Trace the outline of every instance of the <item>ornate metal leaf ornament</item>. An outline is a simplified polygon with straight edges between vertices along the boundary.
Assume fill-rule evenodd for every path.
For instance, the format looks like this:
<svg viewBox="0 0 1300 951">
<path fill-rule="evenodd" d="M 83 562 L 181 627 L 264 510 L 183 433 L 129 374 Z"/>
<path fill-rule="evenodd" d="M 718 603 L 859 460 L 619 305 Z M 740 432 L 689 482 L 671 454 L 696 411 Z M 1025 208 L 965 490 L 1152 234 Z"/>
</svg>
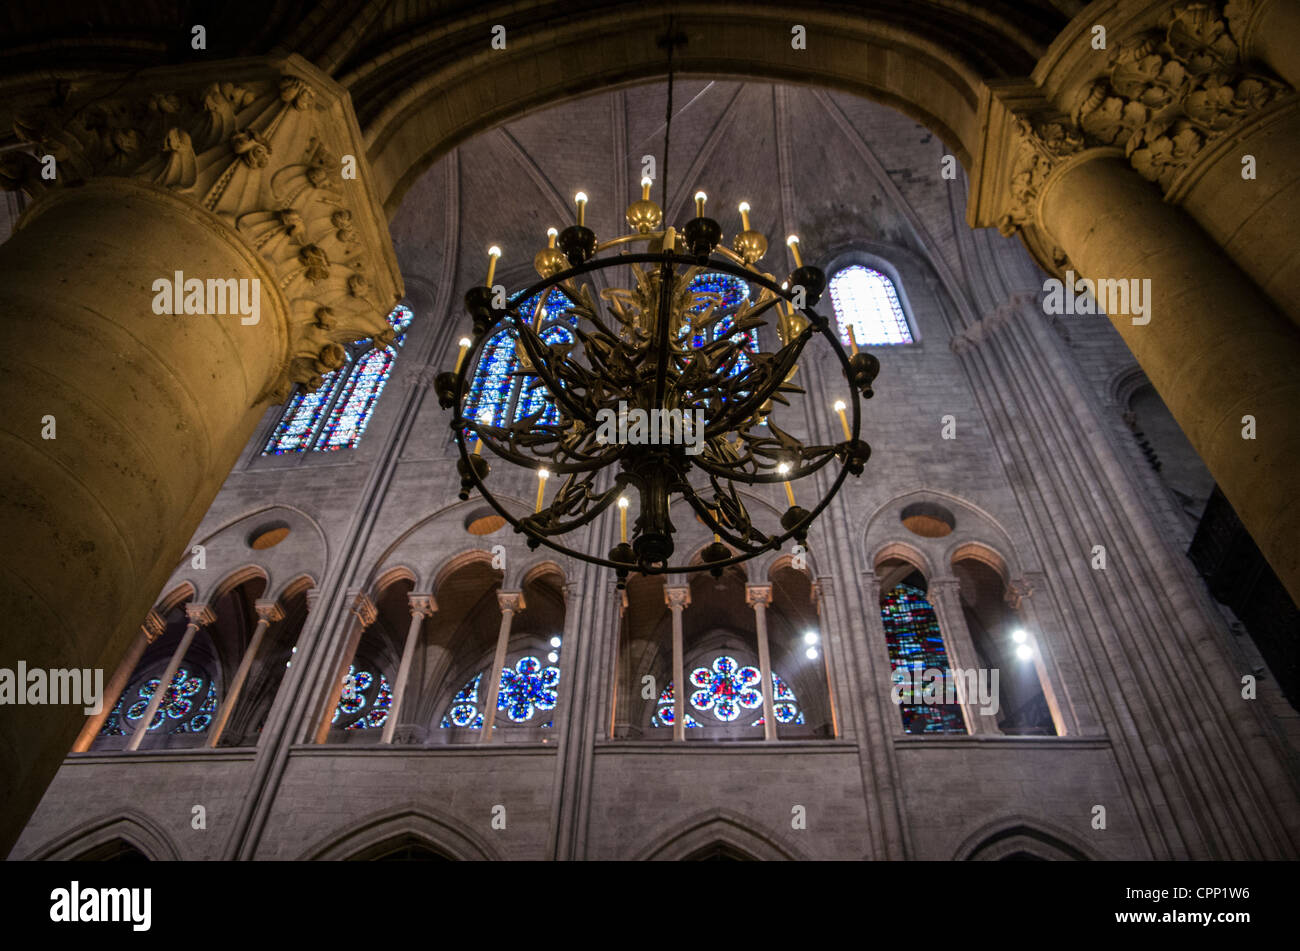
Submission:
<svg viewBox="0 0 1300 951">
<path fill-rule="evenodd" d="M 617 569 L 621 580 L 629 570 L 656 573 L 720 568 L 806 538 L 809 527 L 850 474 L 860 474 L 871 450 L 860 437 L 860 396 L 868 396 L 879 365 L 869 353 L 846 354 L 828 321 L 814 309 L 826 284 L 822 271 L 801 264 L 782 285 L 735 251 L 719 246 L 720 227 L 700 214 L 678 233 L 672 228 L 624 236 L 597 246 L 576 224 L 559 236 L 569 267 L 542 277 L 503 307 L 494 307 L 490 286 L 471 287 L 465 301 L 474 326 L 455 370 L 440 375 L 435 386 L 460 450 L 461 498 L 476 490 L 534 546 L 544 544 L 574 557 Z M 807 394 L 791 380 L 807 347 L 828 346 L 847 380 L 846 439 L 834 443 L 806 445 L 779 424 L 777 408 Z M 495 424 L 470 417 L 467 404 L 477 362 L 485 344 L 504 331 L 514 340 L 525 391 L 544 390 L 543 409 Z M 834 462 L 840 466 L 827 492 L 810 511 L 792 503 L 776 524 L 765 525 L 744 502 L 744 487 L 800 481 Z M 545 470 L 556 483 L 548 504 L 527 515 L 511 509 L 492 494 L 490 458 L 532 471 Z M 607 439 L 601 425 L 640 410 L 678 412 L 683 419 L 704 419 L 703 430 L 690 439 L 664 440 Z M 622 496 L 639 497 L 634 532 L 605 556 L 575 549 L 566 539 L 615 507 Z M 673 563 L 672 499 L 680 497 L 716 537 L 697 564 Z M 752 291 L 738 306 L 725 310 L 717 293 L 699 291 L 692 282 L 705 273 L 738 277 Z M 552 306 L 547 317 L 573 327 L 573 339 L 549 343 L 538 313 L 523 302 L 553 300 L 557 291 L 567 303 L 561 314 Z M 589 280 L 599 270 L 628 283 L 594 294 Z M 803 294 L 804 310 L 793 308 L 796 292 Z"/>
</svg>

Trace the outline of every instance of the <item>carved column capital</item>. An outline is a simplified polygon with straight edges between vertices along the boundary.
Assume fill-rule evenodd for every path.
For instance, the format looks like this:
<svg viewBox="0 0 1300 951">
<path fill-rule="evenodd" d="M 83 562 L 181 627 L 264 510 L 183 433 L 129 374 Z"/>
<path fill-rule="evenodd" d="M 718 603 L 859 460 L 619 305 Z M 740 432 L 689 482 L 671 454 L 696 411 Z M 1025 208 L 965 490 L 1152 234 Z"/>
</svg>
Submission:
<svg viewBox="0 0 1300 951">
<path fill-rule="evenodd" d="M 672 609 L 682 610 L 691 604 L 690 587 L 684 586 L 668 586 L 664 587 L 665 603 Z"/>
<path fill-rule="evenodd" d="M 200 628 L 211 624 L 217 619 L 214 610 L 208 605 L 204 604 L 202 605 L 191 602 L 185 605 L 185 614 L 190 623 L 197 624 Z"/>
<path fill-rule="evenodd" d="M 259 620 L 265 620 L 271 623 L 277 622 L 283 619 L 284 611 L 277 599 L 259 599 L 254 602 L 255 613 Z"/>
<path fill-rule="evenodd" d="M 321 594 L 319 588 L 313 587 L 306 592 L 304 597 L 306 609 L 309 614 L 315 611 L 316 607 L 320 600 Z"/>
<path fill-rule="evenodd" d="M 151 609 L 146 616 L 145 620 L 141 626 L 141 632 L 145 637 L 148 644 L 153 644 L 165 632 L 166 624 L 165 619 L 155 610 Z"/>
<path fill-rule="evenodd" d="M 509 612 L 516 613 L 526 608 L 524 597 L 522 592 L 498 592 L 497 597 L 499 608 L 503 613 Z"/>
<path fill-rule="evenodd" d="M 1008 582 L 1004 595 L 1004 599 L 1014 611 L 1019 609 L 1024 599 L 1031 597 L 1034 591 L 1034 586 L 1028 578 L 1013 579 Z"/>
<path fill-rule="evenodd" d="M 347 90 L 297 55 L 194 64 L 140 71 L 124 82 L 119 78 L 76 85 L 64 104 L 18 115 L 13 130 L 30 149 L 8 151 L 0 160 L 0 187 L 23 190 L 37 200 L 28 215 L 40 215 L 42 203 L 88 185 L 168 197 L 211 219 L 212 225 L 263 265 L 274 286 L 262 288 L 267 301 L 278 300 L 289 321 L 282 375 L 271 391 L 281 399 L 295 381 L 315 389 L 326 373 L 343 365 L 346 343 L 368 336 L 384 346 L 396 336 L 384 316 L 402 296 L 401 278 Z M 226 307 L 228 291 L 215 292 L 207 283 L 257 275 L 251 267 L 249 274 L 183 274 L 177 297 L 190 293 L 191 281 L 205 302 L 200 313 L 211 313 L 212 297 L 220 297 L 219 315 L 239 311 Z M 173 273 L 158 277 L 172 283 Z"/>
<path fill-rule="evenodd" d="M 758 605 L 769 606 L 772 602 L 772 587 L 769 585 L 746 585 L 746 603 L 752 605 Z"/>
<path fill-rule="evenodd" d="M 438 609 L 435 598 L 432 594 L 422 594 L 412 593 L 407 596 L 412 617 L 420 617 L 427 618 L 432 616 Z"/>
<path fill-rule="evenodd" d="M 1290 90 L 1259 65 L 1248 62 L 1246 36 L 1256 4 L 1237 1 L 1230 3 L 1177 3 L 1164 12 L 1159 21 L 1120 38 L 1110 37 L 1106 68 L 1077 94 L 1071 117 L 1092 144 L 1121 147 L 1136 171 L 1168 192 L 1174 179 L 1191 165 L 1205 147 Z"/>
<path fill-rule="evenodd" d="M 360 589 L 351 589 L 348 593 L 348 609 L 364 628 L 369 626 L 377 620 L 378 615 L 376 606 L 367 593 Z"/>
</svg>

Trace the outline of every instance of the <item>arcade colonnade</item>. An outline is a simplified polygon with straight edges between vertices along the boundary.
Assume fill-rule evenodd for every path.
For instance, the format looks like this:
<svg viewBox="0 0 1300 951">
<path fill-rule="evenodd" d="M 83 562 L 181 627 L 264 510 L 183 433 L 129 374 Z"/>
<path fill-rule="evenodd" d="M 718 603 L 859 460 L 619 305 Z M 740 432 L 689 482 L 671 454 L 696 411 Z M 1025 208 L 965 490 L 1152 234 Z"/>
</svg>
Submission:
<svg viewBox="0 0 1300 951">
<path fill-rule="evenodd" d="M 559 25 L 519 12 L 512 45 L 500 59 L 439 48 L 448 36 L 439 26 L 343 75 L 333 75 L 349 45 L 342 37 L 312 63 L 298 56 L 203 62 L 77 82 L 64 102 L 25 110 L 16 128 L 35 153 L 6 152 L 3 181 L 35 199 L 12 239 L 0 248 L 0 308 L 7 342 L 0 371 L 5 466 L 0 473 L 0 518 L 24 544 L 4 551 L 0 606 L 7 620 L 5 655 L 38 667 L 118 667 L 157 592 L 267 406 L 342 363 L 344 343 L 368 336 L 387 343 L 384 315 L 403 293 L 385 222 L 416 175 L 442 152 L 479 128 L 564 95 L 662 75 L 657 17 L 615 9 Z M 969 26 L 967 43 L 947 52 L 916 23 L 883 21 L 834 9 L 808 13 L 808 33 L 825 47 L 802 58 L 790 46 L 789 13 L 778 4 L 752 3 L 747 18 L 722 19 L 706 4 L 683 4 L 676 23 L 687 39 L 677 66 L 684 73 L 747 75 L 820 83 L 896 104 L 938 131 L 971 172 L 969 222 L 1019 233 L 1044 269 L 1099 280 L 1150 278 L 1152 320 L 1111 319 L 1293 597 L 1300 597 L 1300 510 L 1290 503 L 1299 454 L 1300 257 L 1290 251 L 1298 181 L 1289 172 L 1297 147 L 1300 11 L 1288 0 L 1198 4 L 1101 0 L 1083 9 L 1049 44 L 993 17 Z M 8 802 L 0 845 L 11 844 L 83 725 L 77 709 L 9 708 L 0 731 L 0 797 Z M 200 319 L 166 314 L 153 285 L 172 275 L 236 275 L 249 282 L 242 315 Z M 494 7 L 457 26 L 487 36 Z M 48 182 L 34 154 L 55 156 L 60 174 Z M 1090 43 L 1098 20 L 1108 27 L 1104 51 Z M 1254 417 L 1257 436 L 1242 442 L 1244 416 Z M 312 23 L 286 49 L 305 48 Z M 556 43 L 584 54 L 555 59 Z M 1242 176 L 1246 155 L 1255 159 L 1255 178 Z"/>
</svg>

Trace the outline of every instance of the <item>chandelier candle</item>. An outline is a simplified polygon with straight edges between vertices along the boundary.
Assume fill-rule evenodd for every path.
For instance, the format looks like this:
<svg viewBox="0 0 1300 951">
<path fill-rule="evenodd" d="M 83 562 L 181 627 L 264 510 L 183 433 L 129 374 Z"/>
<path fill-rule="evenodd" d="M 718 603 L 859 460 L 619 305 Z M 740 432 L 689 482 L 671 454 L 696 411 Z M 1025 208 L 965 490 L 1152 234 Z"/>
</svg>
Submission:
<svg viewBox="0 0 1300 951">
<path fill-rule="evenodd" d="M 580 227 L 585 227 L 585 209 L 588 201 L 588 197 L 585 192 L 580 191 L 575 194 L 576 214 L 576 224 Z"/>
<path fill-rule="evenodd" d="M 499 247 L 494 245 L 488 249 L 489 262 L 485 286 L 491 288 L 493 283 L 497 261 L 503 253 Z"/>
<path fill-rule="evenodd" d="M 791 484 L 788 480 L 783 483 L 789 504 L 793 508 L 796 504 Z M 791 468 L 790 464 L 783 462 L 777 466 L 777 472 L 782 475 L 786 475 L 790 472 Z"/>
<path fill-rule="evenodd" d="M 620 496 L 617 503 L 620 514 L 620 542 L 627 543 L 627 512 L 629 501 L 626 496 Z"/>
<path fill-rule="evenodd" d="M 704 217 L 705 204 L 707 200 L 707 196 L 705 192 L 699 190 L 694 197 L 697 217 Z"/>
<path fill-rule="evenodd" d="M 851 433 L 846 414 L 846 403 L 842 400 L 837 400 L 834 404 L 833 408 L 837 412 L 842 425 L 844 436 L 846 440 L 851 439 Z"/>
<path fill-rule="evenodd" d="M 743 230 L 748 231 L 750 230 L 749 214 L 750 206 L 748 202 L 742 201 L 738 207 L 742 220 L 742 226 Z"/>
<path fill-rule="evenodd" d="M 546 482 L 549 476 L 549 470 L 545 468 L 540 468 L 537 473 L 538 479 L 538 487 L 535 510 L 535 514 L 541 512 L 545 487 Z"/>
<path fill-rule="evenodd" d="M 472 346 L 472 340 L 467 337 L 462 337 L 459 341 L 459 352 L 456 363 L 454 372 L 459 373 L 469 348 Z"/>
</svg>

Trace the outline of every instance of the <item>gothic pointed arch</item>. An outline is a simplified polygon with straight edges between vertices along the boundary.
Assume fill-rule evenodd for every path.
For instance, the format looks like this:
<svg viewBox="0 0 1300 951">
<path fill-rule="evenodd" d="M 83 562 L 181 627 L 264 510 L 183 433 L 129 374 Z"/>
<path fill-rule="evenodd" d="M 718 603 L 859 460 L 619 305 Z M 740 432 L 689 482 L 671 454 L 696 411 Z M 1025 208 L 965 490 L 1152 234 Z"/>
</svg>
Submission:
<svg viewBox="0 0 1300 951">
<path fill-rule="evenodd" d="M 766 833 L 752 819 L 731 810 L 719 808 L 699 813 L 658 836 L 627 857 L 637 860 L 670 861 L 706 859 L 718 854 L 764 861 L 793 861 L 805 858 L 798 850 Z"/>
<path fill-rule="evenodd" d="M 483 837 L 467 827 L 465 823 L 424 804 L 407 804 L 371 814 L 345 828 L 323 837 L 299 856 L 300 860 L 334 861 L 382 858 L 384 852 L 402 842 L 417 842 L 453 860 L 461 861 L 494 860 L 501 858 L 497 850 Z"/>
</svg>

